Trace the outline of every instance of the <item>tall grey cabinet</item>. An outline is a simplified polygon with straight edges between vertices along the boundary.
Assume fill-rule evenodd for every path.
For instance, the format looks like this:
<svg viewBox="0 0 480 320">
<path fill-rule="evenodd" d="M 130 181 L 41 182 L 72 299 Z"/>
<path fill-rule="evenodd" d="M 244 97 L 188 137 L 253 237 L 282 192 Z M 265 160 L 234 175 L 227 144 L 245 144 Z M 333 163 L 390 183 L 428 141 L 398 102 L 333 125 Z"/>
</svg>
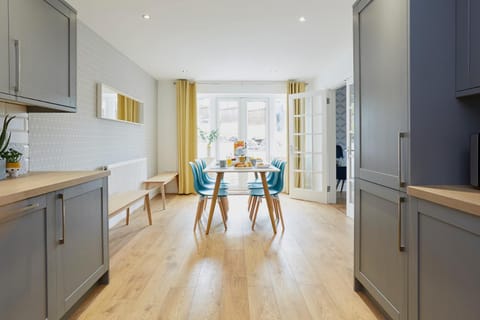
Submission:
<svg viewBox="0 0 480 320">
<path fill-rule="evenodd" d="M 455 44 L 457 0 L 425 0 L 421 1 L 401 0 L 358 0 L 353 7 L 354 35 L 354 63 L 356 152 L 355 234 L 355 256 L 354 263 L 355 289 L 367 291 L 390 319 L 408 319 L 408 263 L 411 253 L 408 241 L 408 215 L 411 200 L 405 193 L 407 185 L 440 184 L 469 184 L 469 135 L 480 130 L 480 98 L 461 100 L 456 98 L 456 62 Z"/>
</svg>

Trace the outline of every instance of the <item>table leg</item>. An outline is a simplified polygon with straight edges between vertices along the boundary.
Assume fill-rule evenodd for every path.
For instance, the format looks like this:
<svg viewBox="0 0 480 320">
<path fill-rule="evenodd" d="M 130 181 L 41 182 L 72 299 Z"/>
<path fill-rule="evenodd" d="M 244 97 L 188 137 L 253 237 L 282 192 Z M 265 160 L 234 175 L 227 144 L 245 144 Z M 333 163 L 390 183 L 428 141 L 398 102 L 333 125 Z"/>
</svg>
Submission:
<svg viewBox="0 0 480 320">
<path fill-rule="evenodd" d="M 208 219 L 206 231 L 206 235 L 208 235 L 210 230 L 211 225 L 214 212 L 217 199 L 221 180 L 223 179 L 224 173 L 222 172 L 218 172 L 217 175 L 215 186 L 211 203 Z"/>
<path fill-rule="evenodd" d="M 273 201 L 271 196 L 269 192 L 268 185 L 265 172 L 260 172 L 261 177 L 264 190 L 265 197 L 266 201 L 272 226 L 272 228 L 275 235 L 277 233 L 276 229 L 276 225 L 274 220 L 273 207 Z"/>
</svg>

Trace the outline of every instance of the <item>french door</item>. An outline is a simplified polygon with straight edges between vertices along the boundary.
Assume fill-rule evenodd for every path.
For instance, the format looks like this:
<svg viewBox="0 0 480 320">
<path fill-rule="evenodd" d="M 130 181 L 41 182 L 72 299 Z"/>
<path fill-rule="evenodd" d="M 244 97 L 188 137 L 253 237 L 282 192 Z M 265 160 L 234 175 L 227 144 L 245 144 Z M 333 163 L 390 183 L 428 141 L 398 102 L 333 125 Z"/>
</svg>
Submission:
<svg viewBox="0 0 480 320">
<path fill-rule="evenodd" d="M 323 203 L 327 203 L 328 166 L 327 147 L 327 112 L 326 97 L 324 91 L 319 91 L 289 95 L 289 137 L 290 147 L 289 170 L 289 182 L 290 196 L 293 198 Z"/>
<path fill-rule="evenodd" d="M 269 161 L 269 153 L 270 145 L 268 137 L 269 127 L 269 98 L 235 98 L 223 97 L 217 98 L 216 109 L 217 118 L 216 120 L 219 131 L 219 137 L 216 146 L 216 154 L 218 159 L 223 159 L 228 156 L 233 154 L 233 143 L 237 140 L 245 140 L 247 143 L 247 154 L 251 157 L 261 158 L 265 161 Z M 245 189 L 248 178 L 248 173 L 241 173 L 233 175 L 229 175 L 225 177 L 230 183 L 231 189 Z"/>
</svg>

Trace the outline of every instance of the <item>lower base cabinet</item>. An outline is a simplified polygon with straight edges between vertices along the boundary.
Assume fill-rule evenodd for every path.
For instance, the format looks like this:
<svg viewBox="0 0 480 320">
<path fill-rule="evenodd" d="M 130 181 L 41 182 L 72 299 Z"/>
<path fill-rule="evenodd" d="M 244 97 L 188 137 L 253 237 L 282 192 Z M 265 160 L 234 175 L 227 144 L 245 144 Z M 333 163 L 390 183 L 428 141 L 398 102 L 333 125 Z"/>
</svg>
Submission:
<svg viewBox="0 0 480 320">
<path fill-rule="evenodd" d="M 404 193 L 365 181 L 359 179 L 356 183 L 355 222 L 355 290 L 366 290 L 390 318 L 396 320 L 407 319 L 407 254 L 406 237 L 407 197 Z"/>
<path fill-rule="evenodd" d="M 61 314 L 65 314 L 108 270 L 109 263 L 108 248 L 108 211 L 106 199 L 108 198 L 105 180 L 97 180 L 56 192 L 56 204 L 57 220 L 61 226 L 57 239 L 57 299 L 58 303 L 57 308 Z"/>
<path fill-rule="evenodd" d="M 41 320 L 53 318 L 54 307 L 50 305 L 55 291 L 49 289 L 54 286 L 54 243 L 53 232 L 55 224 L 52 207 L 47 205 L 48 196 L 40 196 L 0 208 L 0 315 L 0 319 L 36 319 Z"/>
<path fill-rule="evenodd" d="M 109 258 L 108 247 L 107 178 L 103 178 L 15 203 L 0 208 L 0 319 L 19 320 L 61 319 L 97 281 L 108 283 Z"/>
<path fill-rule="evenodd" d="M 425 201 L 412 198 L 410 214 L 410 236 L 411 250 L 409 260 L 409 320 L 449 320 L 453 319 L 476 320 L 480 318 L 480 217 L 454 210 Z"/>
</svg>

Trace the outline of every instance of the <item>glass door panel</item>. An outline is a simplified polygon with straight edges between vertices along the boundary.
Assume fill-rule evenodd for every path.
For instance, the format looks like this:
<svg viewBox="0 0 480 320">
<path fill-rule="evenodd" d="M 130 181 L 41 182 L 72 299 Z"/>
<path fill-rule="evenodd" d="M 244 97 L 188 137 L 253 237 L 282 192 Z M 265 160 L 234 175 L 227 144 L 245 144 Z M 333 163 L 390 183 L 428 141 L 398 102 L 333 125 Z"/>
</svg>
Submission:
<svg viewBox="0 0 480 320">
<path fill-rule="evenodd" d="M 320 92 L 309 92 L 300 94 L 290 95 L 289 99 L 290 111 L 290 173 L 290 197 L 306 200 L 321 202 L 325 203 L 327 200 L 326 180 L 324 180 L 326 167 L 324 159 L 325 153 L 325 135 L 324 128 L 326 128 L 326 114 L 324 100 Z"/>
</svg>

